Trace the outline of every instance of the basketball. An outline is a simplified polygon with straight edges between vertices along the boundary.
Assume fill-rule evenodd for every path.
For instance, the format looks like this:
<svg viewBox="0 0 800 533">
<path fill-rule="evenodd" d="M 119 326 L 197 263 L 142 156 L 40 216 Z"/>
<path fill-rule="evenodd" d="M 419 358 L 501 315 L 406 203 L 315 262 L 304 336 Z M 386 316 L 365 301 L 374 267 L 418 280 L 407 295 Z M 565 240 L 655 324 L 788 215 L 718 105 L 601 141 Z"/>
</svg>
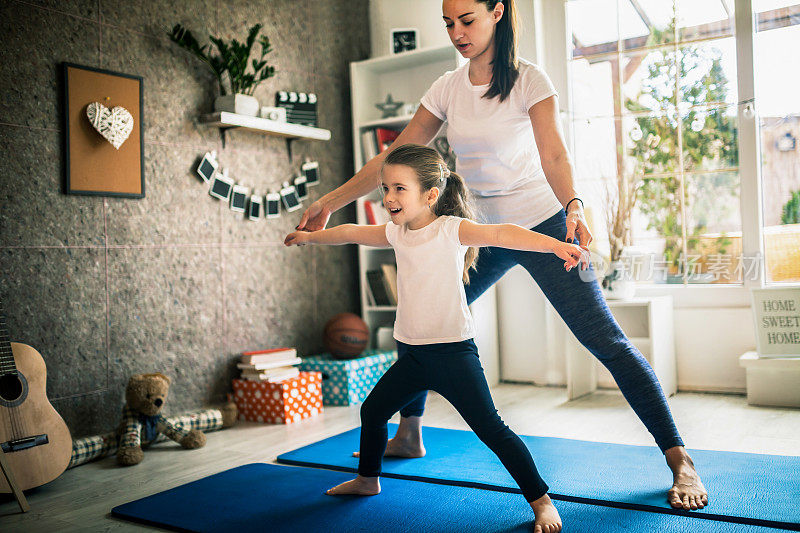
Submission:
<svg viewBox="0 0 800 533">
<path fill-rule="evenodd" d="M 368 328 L 365 322 L 358 316 L 352 313 L 340 313 L 331 318 L 327 323 L 324 329 L 324 343 L 327 350 L 337 359 L 351 359 L 360 355 L 367 346 L 368 338 Z"/>
</svg>

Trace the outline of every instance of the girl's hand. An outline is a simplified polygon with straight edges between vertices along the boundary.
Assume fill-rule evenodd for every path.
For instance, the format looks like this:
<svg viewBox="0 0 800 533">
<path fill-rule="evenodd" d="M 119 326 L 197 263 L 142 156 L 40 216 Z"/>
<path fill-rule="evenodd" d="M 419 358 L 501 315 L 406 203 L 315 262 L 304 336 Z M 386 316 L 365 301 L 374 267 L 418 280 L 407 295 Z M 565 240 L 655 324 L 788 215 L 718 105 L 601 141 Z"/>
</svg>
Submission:
<svg viewBox="0 0 800 533">
<path fill-rule="evenodd" d="M 575 242 L 575 237 L 577 237 L 581 247 L 588 250 L 588 245 L 592 242 L 593 238 L 587 226 L 583 211 L 574 201 L 575 207 L 570 206 L 570 211 L 566 216 L 566 242 L 571 243 Z"/>
<path fill-rule="evenodd" d="M 329 207 L 322 203 L 321 200 L 317 200 L 309 206 L 303 214 L 301 220 L 296 229 L 303 231 L 316 231 L 324 229 L 328 222 L 332 212 Z"/>
<path fill-rule="evenodd" d="M 296 231 L 287 235 L 284 241 L 284 246 L 293 246 L 291 245 L 301 246 L 307 244 L 310 240 L 310 233 L 306 231 Z"/>
<path fill-rule="evenodd" d="M 576 266 L 580 264 L 581 266 L 581 270 L 586 270 L 589 266 L 589 253 L 581 247 L 576 245 L 555 240 L 552 252 L 560 258 L 565 260 L 564 266 L 566 271 L 569 271 Z"/>
</svg>

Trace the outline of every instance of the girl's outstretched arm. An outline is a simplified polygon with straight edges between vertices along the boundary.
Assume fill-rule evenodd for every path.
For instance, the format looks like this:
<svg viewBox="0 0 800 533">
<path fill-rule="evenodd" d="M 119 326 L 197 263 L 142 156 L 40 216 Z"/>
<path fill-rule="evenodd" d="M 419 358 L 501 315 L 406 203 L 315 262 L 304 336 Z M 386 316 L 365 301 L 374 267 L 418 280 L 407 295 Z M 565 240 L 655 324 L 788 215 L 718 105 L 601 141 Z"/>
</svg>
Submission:
<svg viewBox="0 0 800 533">
<path fill-rule="evenodd" d="M 380 225 L 368 225 L 345 224 L 331 228 L 312 232 L 304 231 L 296 231 L 287 235 L 284 242 L 286 246 L 310 244 L 325 244 L 329 245 L 358 244 L 375 247 L 389 247 L 390 245 L 386 237 L 386 224 Z"/>
<path fill-rule="evenodd" d="M 553 253 L 565 261 L 564 265 L 567 272 L 579 264 L 584 271 L 589 265 L 588 248 L 564 242 L 540 233 L 529 230 L 515 224 L 481 224 L 465 219 L 460 222 L 459 233 L 459 238 L 462 245 L 480 247 L 491 246 L 510 249 L 549 253 Z"/>
</svg>

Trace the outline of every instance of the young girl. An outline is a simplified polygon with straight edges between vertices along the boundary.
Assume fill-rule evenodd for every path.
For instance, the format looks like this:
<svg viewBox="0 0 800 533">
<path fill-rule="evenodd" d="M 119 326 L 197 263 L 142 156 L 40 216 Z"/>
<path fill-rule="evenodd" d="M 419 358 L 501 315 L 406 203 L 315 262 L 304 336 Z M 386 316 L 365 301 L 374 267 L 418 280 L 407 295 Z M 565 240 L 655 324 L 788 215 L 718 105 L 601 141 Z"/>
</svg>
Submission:
<svg viewBox="0 0 800 533">
<path fill-rule="evenodd" d="M 409 144 L 397 148 L 387 156 L 380 172 L 384 206 L 390 214 L 391 222 L 384 225 L 361 226 L 350 224 L 313 232 L 298 231 L 286 236 L 285 245 L 357 243 L 377 247 L 393 246 L 396 255 L 398 298 L 394 337 L 397 341 L 399 358 L 374 387 L 361 408 L 361 432 L 358 477 L 329 490 L 328 494 L 374 495 L 380 492 L 379 475 L 388 437 L 387 421 L 422 391 L 435 390 L 452 404 L 478 436 L 500 459 L 517 483 L 536 514 L 535 531 L 555 533 L 561 529 L 560 518 L 547 493 L 548 487 L 540 477 L 529 452 L 519 437 L 506 426 L 495 409 L 473 339 L 475 327 L 467 305 L 463 283 L 468 281 L 468 271 L 478 255 L 475 247 L 490 246 L 555 254 L 568 271 L 579 264 L 586 269 L 589 259 L 578 246 L 511 224 L 480 224 L 473 222 L 470 195 L 461 177 L 449 171 L 437 151 L 421 145 Z"/>
</svg>

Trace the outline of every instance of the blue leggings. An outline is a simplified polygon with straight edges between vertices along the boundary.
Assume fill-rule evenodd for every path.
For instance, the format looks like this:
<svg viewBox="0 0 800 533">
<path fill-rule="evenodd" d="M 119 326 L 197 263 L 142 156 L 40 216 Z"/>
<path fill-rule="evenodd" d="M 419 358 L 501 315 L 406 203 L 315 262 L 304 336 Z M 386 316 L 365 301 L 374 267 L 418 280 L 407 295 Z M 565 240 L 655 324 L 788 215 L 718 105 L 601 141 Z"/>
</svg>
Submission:
<svg viewBox="0 0 800 533">
<path fill-rule="evenodd" d="M 511 268 L 518 264 L 525 268 L 579 341 L 609 370 L 627 401 L 652 435 L 662 452 L 674 446 L 683 446 L 683 442 L 674 423 L 663 391 L 651 366 L 626 337 L 608 308 L 599 286 L 593 274 L 590 281 L 583 281 L 578 267 L 566 273 L 562 260 L 553 254 L 490 247 L 481 249 L 475 271 L 470 272 L 470 284 L 465 286 L 467 301 L 471 303 L 496 282 Z M 563 210 L 532 229 L 562 241 L 566 238 L 566 216 Z M 400 411 L 402 417 L 422 416 L 427 393 L 423 391 L 408 402 Z"/>
<path fill-rule="evenodd" d="M 379 380 L 362 405 L 361 416 L 360 458 L 358 472 L 361 476 L 374 477 L 380 476 L 382 459 L 386 448 L 388 436 L 387 423 L 391 416 L 421 392 L 425 395 L 427 390 L 435 390 L 451 403 L 477 435 L 498 457 L 517 483 L 528 502 L 535 501 L 547 492 L 548 487 L 539 475 L 529 451 L 522 441 L 502 420 L 494 406 L 474 341 L 470 339 L 464 341 L 423 345 L 410 345 L 398 341 L 398 359 Z"/>
</svg>

